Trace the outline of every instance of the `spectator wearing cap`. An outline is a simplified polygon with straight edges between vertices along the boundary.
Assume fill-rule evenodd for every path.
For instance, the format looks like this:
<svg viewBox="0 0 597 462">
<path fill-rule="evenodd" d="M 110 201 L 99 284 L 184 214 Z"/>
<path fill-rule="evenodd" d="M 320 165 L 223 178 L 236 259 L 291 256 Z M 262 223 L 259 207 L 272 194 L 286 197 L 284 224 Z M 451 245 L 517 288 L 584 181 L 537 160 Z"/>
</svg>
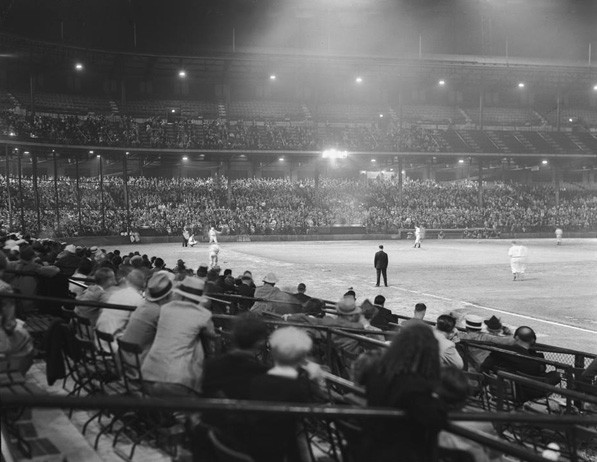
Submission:
<svg viewBox="0 0 597 462">
<path fill-rule="evenodd" d="M 80 301 L 91 301 L 103 303 L 107 303 L 116 285 L 116 278 L 113 270 L 109 268 L 100 268 L 95 273 L 93 277 L 95 283 L 87 287 L 81 294 L 77 295 L 76 299 Z M 91 326 L 95 327 L 102 308 L 78 305 L 74 310 L 77 315 L 90 319 Z"/>
<path fill-rule="evenodd" d="M 69 277 L 73 275 L 79 266 L 81 259 L 81 257 L 77 255 L 76 246 L 72 244 L 68 244 L 64 249 L 58 256 L 56 260 L 56 266 L 60 269 L 62 273 Z"/>
<path fill-rule="evenodd" d="M 483 372 L 490 372 L 494 373 L 499 370 L 503 370 L 511 373 L 527 375 L 537 380 L 542 381 L 551 385 L 557 385 L 561 379 L 557 371 L 546 373 L 546 365 L 533 359 L 538 358 L 545 359 L 543 353 L 535 351 L 533 347 L 536 342 L 536 334 L 533 329 L 527 326 L 522 326 L 515 330 L 514 337 L 515 343 L 512 345 L 505 345 L 500 348 L 517 354 L 509 354 L 505 352 L 492 351 L 481 365 L 480 370 Z M 536 398 L 542 395 L 542 391 L 533 390 L 522 386 L 518 388 L 517 401 L 523 402 Z"/>
<path fill-rule="evenodd" d="M 146 356 L 142 366 L 142 373 L 148 384 L 149 393 L 156 396 L 189 396 L 201 393 L 201 383 L 203 372 L 204 352 L 202 344 L 202 338 L 216 338 L 211 312 L 206 308 L 207 299 L 204 295 L 205 282 L 192 276 L 187 276 L 173 291 L 175 295 L 172 301 L 162 306 L 156 332 L 155 339 Z"/>
<path fill-rule="evenodd" d="M 480 317 L 474 314 L 470 314 L 465 317 L 465 325 L 466 331 L 460 334 L 460 340 L 469 340 L 497 345 L 514 345 L 515 341 L 509 329 L 502 325 L 501 321 L 497 317 L 493 316 L 488 320 L 484 320 Z M 469 369 L 479 371 L 482 364 L 489 355 L 489 351 L 468 346 L 466 350 L 467 360 Z M 487 332 L 482 332 L 482 326 L 484 322 L 487 327 Z"/>
<path fill-rule="evenodd" d="M 203 280 L 206 281 L 208 273 L 208 267 L 205 265 L 200 265 L 197 270 L 197 276 L 198 278 Z"/>
<path fill-rule="evenodd" d="M 269 343 L 274 365 L 266 374 L 259 375 L 250 382 L 250 395 L 253 400 L 289 403 L 305 403 L 313 400 L 313 395 L 309 378 L 317 375 L 319 368 L 311 362 L 312 367 L 307 367 L 307 374 L 303 369 L 307 364 L 307 356 L 311 351 L 313 343 L 308 334 L 303 330 L 292 327 L 284 327 L 274 331 L 269 338 Z M 296 417 L 284 415 L 275 416 L 257 415 L 252 420 L 252 424 L 243 435 L 251 454 L 256 461 L 271 462 L 289 460 L 303 460 L 300 455 L 304 446 L 297 438 L 300 429 Z"/>
<path fill-rule="evenodd" d="M 440 315 L 437 319 L 436 325 L 433 331 L 435 337 L 438 342 L 441 367 L 455 367 L 459 369 L 462 369 L 464 365 L 462 358 L 456 349 L 455 343 L 448 338 L 454 330 L 456 322 L 452 316 L 448 315 Z"/>
<path fill-rule="evenodd" d="M 255 289 L 254 297 L 264 299 L 264 301 L 259 301 L 255 302 L 251 309 L 251 312 L 259 314 L 266 312 L 282 315 L 294 313 L 300 310 L 300 305 L 293 296 L 274 286 L 279 280 L 273 272 L 269 272 L 263 279 L 263 285 Z"/>
<path fill-rule="evenodd" d="M 28 331 L 25 329 L 23 321 L 16 318 L 14 299 L 2 297 L 3 294 L 10 294 L 14 292 L 11 286 L 2 280 L 5 271 L 8 266 L 7 258 L 0 251 L 0 356 L 10 358 L 11 364 L 18 365 L 18 370 L 24 375 L 33 363 L 34 349 L 33 342 Z"/>
<path fill-rule="evenodd" d="M 306 303 L 307 301 L 311 299 L 311 297 L 307 295 L 306 294 L 306 285 L 303 283 L 299 283 L 297 287 L 297 293 L 293 294 L 296 299 L 302 304 Z"/>
<path fill-rule="evenodd" d="M 122 336 L 121 340 L 141 346 L 142 351 L 140 358 L 144 359 L 155 338 L 161 307 L 170 301 L 174 285 L 174 275 L 166 271 L 161 271 L 154 274 L 149 280 L 143 301 L 138 305 L 136 310 L 132 314 Z"/>
<path fill-rule="evenodd" d="M 145 276 L 143 272 L 137 269 L 133 269 L 125 278 L 125 282 L 122 288 L 118 288 L 108 297 L 107 304 L 126 305 L 136 307 L 143 301 L 142 293 L 145 285 Z M 97 320 L 96 329 L 105 333 L 111 334 L 116 338 L 122 335 L 133 312 L 129 311 L 103 308 Z M 117 349 L 117 345 L 115 341 L 112 348 Z"/>
<path fill-rule="evenodd" d="M 387 280 L 388 256 L 384 251 L 384 246 L 379 244 L 379 249 L 376 253 L 374 259 L 374 266 L 376 270 L 376 287 L 380 287 L 380 276 L 383 276 L 384 286 L 388 287 Z"/>
</svg>

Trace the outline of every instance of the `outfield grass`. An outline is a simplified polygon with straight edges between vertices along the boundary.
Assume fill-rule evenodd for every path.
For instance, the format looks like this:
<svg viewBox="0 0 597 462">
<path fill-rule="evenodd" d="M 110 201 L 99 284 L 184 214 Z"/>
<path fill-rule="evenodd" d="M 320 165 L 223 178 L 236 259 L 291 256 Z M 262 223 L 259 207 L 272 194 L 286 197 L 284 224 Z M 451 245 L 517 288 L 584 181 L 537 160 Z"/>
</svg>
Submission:
<svg viewBox="0 0 597 462">
<path fill-rule="evenodd" d="M 299 282 L 305 282 L 309 295 L 336 301 L 350 286 L 355 288 L 358 302 L 382 293 L 387 299 L 386 306 L 398 314 L 411 315 L 415 302 L 427 303 L 429 319 L 435 319 L 439 314 L 449 311 L 457 311 L 461 314 L 472 312 L 487 318 L 494 314 L 511 326 L 529 325 L 538 332 L 540 342 L 597 353 L 597 239 L 566 239 L 562 246 L 556 246 L 553 239 L 522 240 L 529 250 L 526 280 L 513 282 L 507 255 L 510 242 L 506 240 L 425 240 L 421 249 L 414 249 L 411 241 L 389 241 L 383 243 L 390 260 L 388 275 L 390 287 L 376 288 L 373 258 L 378 243 L 373 241 L 279 242 L 271 243 L 221 243 L 220 260 L 221 268 L 231 268 L 235 276 L 247 269 L 251 270 L 257 283 L 271 270 L 281 279 L 278 286 L 293 291 Z M 163 257 L 169 267 L 174 267 L 180 257 L 193 269 L 208 261 L 208 252 L 206 243 L 194 248 L 183 248 L 175 244 L 138 244 L 118 247 L 124 252 L 133 251 Z"/>
</svg>

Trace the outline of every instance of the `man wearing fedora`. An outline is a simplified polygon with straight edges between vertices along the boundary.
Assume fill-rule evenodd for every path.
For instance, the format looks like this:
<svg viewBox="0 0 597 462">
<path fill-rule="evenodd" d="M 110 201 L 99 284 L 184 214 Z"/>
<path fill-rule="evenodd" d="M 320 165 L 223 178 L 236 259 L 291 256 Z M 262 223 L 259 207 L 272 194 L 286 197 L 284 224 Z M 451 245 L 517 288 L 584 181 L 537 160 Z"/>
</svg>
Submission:
<svg viewBox="0 0 597 462">
<path fill-rule="evenodd" d="M 144 359 L 155 338 L 161 307 L 170 301 L 172 295 L 174 279 L 174 274 L 167 271 L 159 271 L 150 278 L 145 293 L 144 299 L 133 313 L 121 338 L 125 342 L 132 343 L 140 346 L 142 350 L 140 357 Z"/>
<path fill-rule="evenodd" d="M 461 340 L 469 340 L 499 345 L 513 345 L 515 341 L 509 328 L 503 326 L 499 318 L 493 316 L 488 320 L 484 320 L 479 316 L 472 314 L 465 316 L 465 322 L 466 332 L 460 333 L 459 336 Z M 468 347 L 468 361 L 469 369 L 473 369 L 479 371 L 481 365 L 489 355 L 490 352 L 483 349 Z M 482 332 L 483 324 L 487 325 L 487 332 Z"/>
<path fill-rule="evenodd" d="M 380 287 L 380 276 L 383 275 L 384 284 L 386 287 L 388 286 L 387 281 L 388 254 L 384 252 L 384 246 L 379 244 L 379 249 L 376 253 L 374 259 L 374 266 L 376 270 L 377 277 L 376 282 L 376 287 Z"/>
<path fill-rule="evenodd" d="M 142 366 L 142 373 L 148 385 L 148 391 L 150 395 L 159 396 L 191 396 L 201 393 L 201 382 L 203 373 L 204 353 L 202 338 L 216 338 L 211 312 L 206 307 L 208 300 L 203 294 L 205 285 L 204 281 L 188 275 L 173 292 L 175 295 L 173 300 L 163 305 L 160 311 L 155 338 L 146 356 Z"/>
<path fill-rule="evenodd" d="M 258 301 L 254 303 L 250 311 L 254 313 L 261 314 L 265 312 L 274 313 L 280 315 L 291 314 L 300 310 L 301 305 L 292 295 L 282 291 L 274 285 L 280 280 L 272 271 L 264 277 L 262 286 L 256 288 L 254 294 L 254 298 L 261 298 L 268 301 Z"/>
</svg>

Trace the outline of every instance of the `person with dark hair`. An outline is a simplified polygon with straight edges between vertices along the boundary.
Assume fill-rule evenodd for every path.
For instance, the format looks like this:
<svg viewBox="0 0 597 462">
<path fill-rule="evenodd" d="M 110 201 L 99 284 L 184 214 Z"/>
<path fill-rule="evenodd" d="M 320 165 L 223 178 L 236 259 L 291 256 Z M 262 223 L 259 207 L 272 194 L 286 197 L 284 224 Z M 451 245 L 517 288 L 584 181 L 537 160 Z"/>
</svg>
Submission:
<svg viewBox="0 0 597 462">
<path fill-rule="evenodd" d="M 92 261 L 88 258 L 82 258 L 76 271 L 72 276 L 74 278 L 88 278 L 92 271 L 94 266 Z M 85 289 L 85 281 L 75 280 L 73 281 L 69 281 L 69 291 L 76 296 L 82 293 Z"/>
<path fill-rule="evenodd" d="M 423 320 L 425 316 L 427 307 L 424 303 L 417 303 L 415 306 L 413 316 L 414 319 L 418 319 Z"/>
<path fill-rule="evenodd" d="M 560 382 L 561 378 L 557 371 L 552 371 L 546 374 L 546 365 L 538 361 L 535 361 L 531 358 L 538 358 L 545 359 L 543 353 L 535 351 L 533 347 L 536 342 L 536 335 L 533 329 L 527 326 L 521 326 L 514 333 L 515 345 L 500 345 L 501 349 L 509 351 L 517 354 L 510 354 L 503 352 L 492 351 L 482 364 L 480 368 L 482 372 L 494 372 L 502 370 L 516 374 L 521 374 L 529 376 L 535 379 L 552 385 L 556 385 Z M 527 387 L 519 386 L 517 400 L 523 402 L 542 396 L 544 392 Z"/>
<path fill-rule="evenodd" d="M 302 304 L 306 303 L 307 301 L 311 299 L 311 297 L 307 295 L 306 294 L 306 285 L 303 283 L 299 283 L 297 287 L 297 293 L 293 294 L 296 299 Z"/>
<path fill-rule="evenodd" d="M 388 287 L 387 280 L 388 254 L 384 252 L 384 246 L 379 244 L 379 251 L 375 253 L 374 262 L 374 266 L 376 270 L 376 287 L 380 287 L 380 276 L 383 276 L 384 286 Z"/>
<path fill-rule="evenodd" d="M 83 301 L 93 301 L 107 303 L 116 285 L 116 278 L 113 270 L 108 268 L 99 268 L 94 275 L 95 284 L 91 285 L 75 298 L 78 300 Z M 74 310 L 77 315 L 90 319 L 92 327 L 93 325 L 94 327 L 101 312 L 101 308 L 86 306 L 76 306 Z"/>
<path fill-rule="evenodd" d="M 386 298 L 382 295 L 377 295 L 374 300 L 374 305 L 378 310 L 376 315 L 371 319 L 370 324 L 375 327 L 381 330 L 387 331 L 394 330 L 392 326 L 388 323 L 397 323 L 398 319 L 389 309 L 385 308 L 385 304 Z"/>
<path fill-rule="evenodd" d="M 237 294 L 241 296 L 249 298 L 253 298 L 255 293 L 255 288 L 251 276 L 246 274 L 241 277 L 240 282 L 237 286 Z M 238 308 L 239 312 L 246 312 L 250 310 L 254 303 L 252 300 L 241 299 L 238 303 Z"/>
<path fill-rule="evenodd" d="M 465 366 L 462 358 L 456 349 L 455 343 L 449 339 L 455 328 L 456 321 L 452 316 L 443 314 L 438 317 L 434 331 L 435 336 L 439 346 L 439 351 L 441 366 L 444 367 L 452 366 L 461 369 Z"/>
<path fill-rule="evenodd" d="M 447 417 L 444 406 L 434 393 L 439 383 L 440 371 L 439 348 L 431 327 L 419 321 L 411 321 L 403 326 L 377 364 L 371 370 L 364 373 L 361 379 L 365 386 L 368 406 L 392 407 L 405 411 L 407 420 L 373 420 L 364 427 L 363 444 L 360 460 L 382 462 L 420 462 L 435 461 L 437 457 L 437 435 L 446 422 Z"/>
<path fill-rule="evenodd" d="M 255 357 L 265 345 L 269 332 L 268 327 L 259 316 L 244 314 L 235 319 L 232 329 L 232 338 L 233 348 L 228 353 L 206 360 L 202 387 L 205 396 L 217 398 L 244 399 L 249 399 L 250 395 L 248 385 L 253 378 L 267 372 L 268 367 Z"/>
</svg>

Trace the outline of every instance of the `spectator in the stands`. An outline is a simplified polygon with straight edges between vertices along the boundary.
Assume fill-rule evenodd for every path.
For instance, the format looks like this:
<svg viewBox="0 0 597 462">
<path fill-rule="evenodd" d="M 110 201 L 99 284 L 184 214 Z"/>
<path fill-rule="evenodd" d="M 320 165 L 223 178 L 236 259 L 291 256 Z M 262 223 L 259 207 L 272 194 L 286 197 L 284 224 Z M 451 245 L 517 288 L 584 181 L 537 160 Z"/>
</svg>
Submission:
<svg viewBox="0 0 597 462">
<path fill-rule="evenodd" d="M 414 319 L 418 319 L 423 320 L 426 314 L 426 310 L 427 308 L 425 304 L 423 303 L 417 303 L 415 306 L 413 316 Z"/>
<path fill-rule="evenodd" d="M 309 378 L 314 378 L 320 373 L 320 369 L 312 363 L 308 364 L 306 360 L 312 348 L 312 341 L 305 331 L 292 327 L 284 327 L 274 331 L 269 340 L 274 366 L 265 374 L 257 376 L 251 381 L 250 388 L 251 399 L 262 401 L 268 401 L 288 403 L 305 403 L 314 399 Z M 298 441 L 298 425 L 296 417 L 283 415 L 271 416 L 255 416 L 253 424 L 249 428 L 247 441 L 251 455 L 260 462 L 281 462 L 285 460 L 301 460 L 300 456 L 306 443 L 302 437 Z"/>
<path fill-rule="evenodd" d="M 203 381 L 203 391 L 206 396 L 219 398 L 242 399 L 250 399 L 250 394 L 248 384 L 255 377 L 266 373 L 268 369 L 266 365 L 257 359 L 257 355 L 265 345 L 269 334 L 268 326 L 259 317 L 249 314 L 245 314 L 235 318 L 232 330 L 232 338 L 233 348 L 225 354 L 206 360 Z"/>
<path fill-rule="evenodd" d="M 140 355 L 141 361 L 144 359 L 155 338 L 161 307 L 169 302 L 171 298 L 173 288 L 174 274 L 166 271 L 161 271 L 154 274 L 148 282 L 144 300 L 140 303 L 132 314 L 121 338 L 123 341 L 135 344 L 141 347 L 142 351 Z"/>
<path fill-rule="evenodd" d="M 140 305 L 143 300 L 142 293 L 145 286 L 145 274 L 141 271 L 137 269 L 133 269 L 126 277 L 123 285 L 112 292 L 107 301 L 108 304 L 125 305 L 133 307 Z M 127 325 L 133 311 L 103 308 L 96 322 L 96 329 L 105 333 L 111 334 L 116 338 L 122 335 Z M 117 348 L 116 342 L 113 342 L 113 349 Z"/>
<path fill-rule="evenodd" d="M 441 381 L 437 393 L 439 397 L 446 406 L 448 411 L 457 412 L 461 412 L 466 405 L 467 399 L 470 393 L 470 387 L 466 376 L 460 369 L 449 367 L 441 370 Z M 470 454 L 475 462 L 502 462 L 502 454 L 470 439 L 451 433 L 445 431 L 441 431 L 438 439 L 440 448 L 462 451 Z M 468 429 L 487 434 L 492 437 L 498 437 L 494 428 L 491 422 L 462 422 L 458 423 Z"/>
<path fill-rule="evenodd" d="M 307 295 L 306 294 L 306 285 L 303 283 L 299 283 L 297 287 L 297 291 L 294 295 L 295 298 L 302 304 L 306 303 L 311 297 Z"/>
<path fill-rule="evenodd" d="M 81 259 L 81 257 L 77 255 L 75 245 L 69 243 L 64 249 L 58 256 L 56 260 L 56 266 L 60 269 L 62 273 L 69 277 L 73 275 L 79 266 Z"/>
<path fill-rule="evenodd" d="M 38 295 L 39 282 L 38 277 L 49 278 L 56 276 L 60 270 L 55 266 L 43 266 L 36 261 L 37 256 L 32 246 L 28 244 L 22 244 L 19 250 L 19 261 L 12 261 L 7 263 L 7 268 L 14 271 L 26 273 L 36 273 L 38 276 L 26 274 L 12 274 L 7 278 L 13 289 L 23 295 L 35 296 Z M 24 319 L 31 314 L 37 311 L 39 303 L 34 300 L 22 300 L 17 306 L 17 318 Z"/>
<path fill-rule="evenodd" d="M 501 370 L 513 373 L 526 375 L 551 385 L 555 385 L 559 383 L 561 378 L 557 371 L 552 371 L 546 374 L 546 364 L 535 359 L 545 359 L 544 354 L 534 350 L 534 346 L 536 342 L 536 335 L 533 329 L 527 326 L 521 326 L 514 332 L 514 345 L 508 345 L 500 346 L 501 349 L 511 351 L 516 354 L 514 355 L 503 352 L 492 351 L 482 364 L 480 368 L 482 372 L 495 372 Z M 519 386 L 518 391 L 517 399 L 520 403 L 545 395 L 542 391 L 523 386 Z"/>
<path fill-rule="evenodd" d="M 500 345 L 513 345 L 515 340 L 510 329 L 503 325 L 497 317 L 493 316 L 487 321 L 476 315 L 470 314 L 465 316 L 465 325 L 466 331 L 459 334 L 461 340 L 469 340 Z M 481 365 L 489 355 L 490 351 L 468 346 L 467 349 L 468 368 L 476 371 L 480 370 Z M 487 327 L 487 332 L 482 332 L 482 326 L 484 322 Z"/>
<path fill-rule="evenodd" d="M 160 272 L 161 271 L 167 271 L 165 263 L 163 259 L 159 257 L 158 257 L 154 260 L 153 265 L 154 265 L 150 272 L 151 277 L 152 276 L 156 273 Z"/>
<path fill-rule="evenodd" d="M 377 295 L 374 300 L 374 304 L 378 311 L 371 321 L 371 325 L 385 331 L 389 331 L 394 330 L 390 324 L 391 323 L 396 323 L 397 319 L 388 308 L 385 307 L 386 298 L 382 295 Z"/>
<path fill-rule="evenodd" d="M 72 277 L 81 279 L 90 278 L 90 275 L 93 269 L 93 263 L 90 259 L 85 257 L 86 258 L 81 258 L 79 265 Z M 76 296 L 80 295 L 85 290 L 85 286 L 89 283 L 81 280 L 72 279 L 74 280 L 69 282 L 69 291 Z"/>
<path fill-rule="evenodd" d="M 237 287 L 237 294 L 241 296 L 249 298 L 253 298 L 255 294 L 255 288 L 251 278 L 249 275 L 243 275 L 241 278 L 241 283 Z M 241 312 L 246 312 L 250 310 L 254 302 L 251 300 L 241 299 L 238 303 L 238 310 Z"/>
<path fill-rule="evenodd" d="M 275 274 L 271 272 L 263 278 L 263 285 L 255 289 L 254 297 L 264 299 L 264 301 L 259 301 L 255 302 L 251 309 L 251 312 L 259 314 L 266 312 L 272 312 L 279 315 L 282 315 L 294 313 L 299 309 L 300 305 L 292 295 L 282 291 L 275 286 L 279 280 Z"/>
<path fill-rule="evenodd" d="M 107 303 L 116 285 L 116 278 L 113 270 L 108 268 L 99 268 L 94 275 L 95 284 L 90 285 L 80 294 L 75 298 L 80 301 L 90 301 L 103 303 Z M 77 315 L 90 319 L 91 326 L 95 327 L 97 320 L 100 315 L 102 308 L 96 307 L 77 305 L 74 310 Z"/>
<path fill-rule="evenodd" d="M 16 318 L 15 307 L 15 300 L 1 295 L 14 293 L 12 287 L 2 280 L 4 273 L 8 266 L 8 261 L 4 254 L 0 251 L 0 355 L 9 361 L 2 364 L 11 365 L 8 371 L 0 369 L 0 373 L 10 372 L 14 372 L 15 369 L 24 374 L 28 371 L 33 362 L 34 351 L 33 342 L 28 331 L 25 329 L 23 321 Z"/>
<path fill-rule="evenodd" d="M 437 435 L 446 422 L 446 413 L 444 406 L 434 393 L 439 384 L 440 370 L 439 348 L 431 327 L 421 322 L 411 321 L 403 326 L 377 364 L 364 374 L 363 380 L 365 385 L 368 405 L 375 407 L 392 407 L 405 411 L 407 420 L 392 421 L 388 420 L 372 420 L 364 426 L 363 445 L 359 461 L 393 462 L 398 459 L 405 462 L 435 461 L 437 457 Z"/>
<path fill-rule="evenodd" d="M 201 383 L 203 372 L 204 352 L 202 340 L 216 337 L 211 312 L 205 307 L 208 301 L 204 294 L 205 282 L 192 276 L 187 276 L 174 291 L 175 295 L 173 300 L 161 308 L 155 339 L 142 365 L 142 371 L 144 378 L 148 383 L 148 390 L 151 395 L 160 396 L 193 396 L 201 393 Z"/>
<path fill-rule="evenodd" d="M 464 365 L 463 360 L 457 350 L 454 342 L 449 339 L 455 329 L 456 321 L 452 316 L 446 314 L 438 316 L 435 328 L 433 332 L 438 343 L 440 360 L 442 367 L 455 367 L 459 369 L 462 369 Z"/>
</svg>

